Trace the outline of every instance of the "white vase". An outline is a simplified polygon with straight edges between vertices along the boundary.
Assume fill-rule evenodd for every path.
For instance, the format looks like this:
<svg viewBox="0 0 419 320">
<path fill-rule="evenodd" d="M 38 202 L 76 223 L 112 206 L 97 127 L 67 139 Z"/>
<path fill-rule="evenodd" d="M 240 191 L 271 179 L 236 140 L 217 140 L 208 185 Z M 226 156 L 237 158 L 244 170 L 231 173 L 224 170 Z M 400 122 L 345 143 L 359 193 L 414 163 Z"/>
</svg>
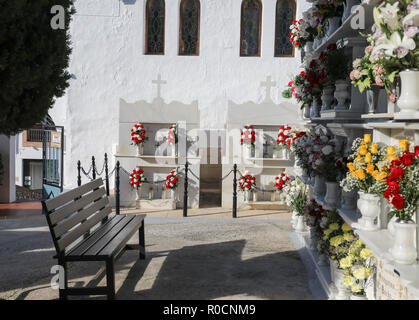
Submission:
<svg viewBox="0 0 419 320">
<path fill-rule="evenodd" d="M 326 192 L 324 200 L 329 208 L 327 209 L 335 209 L 337 208 L 338 200 L 339 188 L 339 184 L 336 182 L 326 182 Z"/>
<path fill-rule="evenodd" d="M 365 193 L 359 190 L 359 198 L 357 202 L 358 208 L 362 215 L 362 216 L 358 221 L 359 226 L 361 230 L 370 231 L 374 231 L 379 229 L 379 226 L 375 222 L 381 210 L 381 206 L 380 203 L 381 201 L 379 196 L 373 194 Z"/>
<path fill-rule="evenodd" d="M 357 208 L 357 199 L 358 193 L 357 189 L 355 189 L 349 192 L 342 190 L 342 199 L 341 208 L 346 211 L 355 211 Z"/>
<path fill-rule="evenodd" d="M 317 98 L 315 97 L 311 106 L 310 117 L 311 118 L 319 118 L 320 116 L 320 107 L 321 107 L 319 102 Z"/>
<path fill-rule="evenodd" d="M 253 201 L 253 192 L 249 190 L 245 190 L 247 191 L 244 191 L 244 200 L 247 204 L 248 203 Z"/>
<path fill-rule="evenodd" d="M 298 220 L 298 216 L 296 212 L 294 210 L 292 213 L 291 220 L 290 222 L 293 227 L 295 228 L 297 224 Z"/>
<path fill-rule="evenodd" d="M 170 189 L 170 198 L 172 201 L 176 201 L 176 189 Z"/>
<path fill-rule="evenodd" d="M 335 84 L 335 88 L 334 96 L 338 102 L 337 106 L 334 108 L 337 110 L 346 110 L 349 108 L 348 104 L 348 100 L 350 96 L 349 93 L 349 85 L 348 81 L 344 80 L 337 80 Z"/>
<path fill-rule="evenodd" d="M 333 86 L 329 86 L 325 88 L 324 88 L 322 92 L 321 101 L 322 99 L 322 104 L 321 111 L 329 110 L 331 109 L 331 105 L 334 99 L 333 94 L 334 88 Z"/>
<path fill-rule="evenodd" d="M 273 151 L 273 158 L 275 159 L 279 159 L 280 157 L 281 150 L 275 149 Z"/>
<path fill-rule="evenodd" d="M 287 160 L 289 159 L 289 153 L 290 153 L 288 149 L 286 148 L 284 148 L 281 150 L 280 159 Z"/>
<path fill-rule="evenodd" d="M 304 110 L 304 118 L 306 119 L 310 119 L 311 111 L 311 106 L 305 105 Z"/>
<path fill-rule="evenodd" d="M 137 151 L 136 155 L 138 156 L 142 156 L 144 153 L 144 143 L 141 143 L 136 145 L 137 149 Z"/>
<path fill-rule="evenodd" d="M 305 218 L 304 215 L 298 215 L 297 217 L 297 221 L 295 227 L 295 231 L 298 232 L 302 232 L 300 233 L 306 232 Z"/>
<path fill-rule="evenodd" d="M 244 157 L 245 159 L 249 159 L 252 158 L 253 154 L 252 156 L 252 152 L 254 148 L 254 146 L 253 145 L 249 145 L 243 144 L 243 151 Z"/>
<path fill-rule="evenodd" d="M 327 37 L 329 37 L 339 28 L 341 21 L 341 17 L 337 17 L 339 16 L 336 17 L 328 18 L 328 24 Z"/>
<path fill-rule="evenodd" d="M 351 294 L 350 299 L 351 300 L 357 300 L 361 301 L 362 300 L 368 300 L 365 294 L 361 295 L 359 295 Z"/>
<path fill-rule="evenodd" d="M 400 112 L 396 116 L 396 120 L 397 118 L 406 119 L 418 119 L 419 117 L 419 70 L 406 70 L 401 72 L 400 71 L 401 85 L 401 94 L 397 102 Z"/>
<path fill-rule="evenodd" d="M 138 201 L 140 200 L 141 192 L 141 185 L 139 188 L 138 186 L 135 190 L 135 200 Z"/>
<path fill-rule="evenodd" d="M 337 294 L 335 297 L 336 300 L 348 300 L 350 297 L 351 293 L 349 288 L 345 286 L 344 281 L 344 270 L 343 270 L 336 268 L 335 270 L 334 283 L 337 290 Z"/>
<path fill-rule="evenodd" d="M 315 195 L 321 199 L 321 201 L 324 197 L 326 193 L 326 186 L 325 182 L 323 178 L 317 175 L 315 177 L 314 191 Z"/>
<path fill-rule="evenodd" d="M 351 14 L 353 6 L 358 5 L 359 5 L 361 1 L 359 0 L 346 0 L 346 4 L 344 1 L 344 12 L 342 18 L 342 22 L 344 22 Z"/>
<path fill-rule="evenodd" d="M 310 41 L 311 42 L 307 42 L 304 47 L 304 52 L 305 50 L 306 54 L 310 54 L 313 50 L 313 45 L 314 43 Z"/>
<path fill-rule="evenodd" d="M 417 225 L 412 222 L 396 221 L 394 224 L 394 243 L 390 251 L 393 258 L 397 263 L 407 265 L 412 264 L 416 262 L 417 255 L 416 246 L 416 229 Z"/>
</svg>

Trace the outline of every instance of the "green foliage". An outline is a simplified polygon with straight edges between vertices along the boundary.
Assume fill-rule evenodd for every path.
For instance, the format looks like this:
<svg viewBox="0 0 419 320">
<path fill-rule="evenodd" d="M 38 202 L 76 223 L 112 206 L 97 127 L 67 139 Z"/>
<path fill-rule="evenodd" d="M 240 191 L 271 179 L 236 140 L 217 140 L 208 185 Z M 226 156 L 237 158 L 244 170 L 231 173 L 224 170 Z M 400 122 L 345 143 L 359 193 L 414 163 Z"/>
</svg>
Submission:
<svg viewBox="0 0 419 320">
<path fill-rule="evenodd" d="M 0 81 L 1 85 L 0 90 L 0 134 L 12 135 L 29 128 L 44 119 L 53 104 L 56 97 L 61 97 L 64 93 L 71 75 L 66 71 L 69 61 L 69 56 L 71 52 L 69 35 L 67 31 L 71 17 L 74 12 L 73 0 L 39 0 L 33 1 L 19 0 L 2 1 L 0 7 Z M 55 5 L 61 5 L 65 10 L 65 30 L 51 28 L 51 20 L 55 14 L 51 14 L 51 8 Z"/>
<path fill-rule="evenodd" d="M 282 97 L 288 99 L 292 98 L 292 91 L 291 89 L 287 89 L 282 92 Z"/>
</svg>

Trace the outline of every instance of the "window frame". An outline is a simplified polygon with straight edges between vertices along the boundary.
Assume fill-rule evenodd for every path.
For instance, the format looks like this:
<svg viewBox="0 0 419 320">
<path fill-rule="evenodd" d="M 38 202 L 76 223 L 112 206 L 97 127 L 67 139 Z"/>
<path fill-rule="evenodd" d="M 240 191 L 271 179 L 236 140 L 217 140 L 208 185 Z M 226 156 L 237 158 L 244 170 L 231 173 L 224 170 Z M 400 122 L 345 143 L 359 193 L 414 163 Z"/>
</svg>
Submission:
<svg viewBox="0 0 419 320">
<path fill-rule="evenodd" d="M 179 10 L 179 31 L 178 38 L 179 36 L 178 47 L 178 56 L 199 56 L 200 54 L 200 27 L 201 9 L 201 5 L 200 0 L 192 0 L 196 2 L 197 2 L 198 8 L 197 36 L 196 53 L 192 54 L 185 54 L 181 52 L 182 41 L 182 37 L 183 33 L 182 32 L 183 18 L 182 9 L 184 4 L 186 0 L 182 0 L 180 1 Z"/>
<path fill-rule="evenodd" d="M 246 0 L 242 0 L 241 6 L 240 19 L 240 40 L 239 53 L 240 57 L 261 57 L 261 48 L 262 28 L 262 19 L 263 5 L 261 0 L 257 0 L 260 6 L 259 13 L 259 25 L 258 46 L 258 50 L 257 54 L 253 55 L 243 55 L 242 53 L 243 33 L 243 7 Z"/>
<path fill-rule="evenodd" d="M 296 20 L 297 6 L 297 2 L 294 0 L 278 0 L 276 1 L 275 14 L 275 28 L 274 47 L 274 57 L 277 58 L 294 58 L 295 56 L 295 48 L 293 44 L 292 47 L 292 54 L 290 55 L 285 55 L 277 54 L 276 51 L 276 44 L 278 33 L 277 35 L 278 27 L 277 29 L 278 17 L 277 18 L 278 5 L 279 5 L 281 1 L 290 1 L 293 6 L 293 19 L 291 20 Z"/>
<path fill-rule="evenodd" d="M 147 55 L 152 55 L 156 56 L 161 55 L 165 55 L 165 34 L 166 30 L 165 26 L 166 20 L 166 5 L 165 0 L 161 0 L 163 1 L 164 10 L 163 25 L 163 52 L 159 53 L 155 53 L 151 52 L 148 51 L 148 36 L 149 28 L 148 30 L 149 20 L 149 7 L 152 0 L 147 0 L 146 3 L 146 15 L 145 24 L 146 22 L 145 29 L 145 47 L 144 54 Z"/>
</svg>

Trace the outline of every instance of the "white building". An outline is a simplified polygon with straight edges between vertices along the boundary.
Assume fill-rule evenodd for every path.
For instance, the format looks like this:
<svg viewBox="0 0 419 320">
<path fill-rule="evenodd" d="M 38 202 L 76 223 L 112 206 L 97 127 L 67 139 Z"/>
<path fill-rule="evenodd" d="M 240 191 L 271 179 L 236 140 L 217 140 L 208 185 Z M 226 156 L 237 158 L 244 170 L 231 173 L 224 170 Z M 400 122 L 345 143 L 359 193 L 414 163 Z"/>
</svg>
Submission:
<svg viewBox="0 0 419 320">
<path fill-rule="evenodd" d="M 149 103 L 151 108 L 155 107 L 156 98 L 161 96 L 164 104 L 169 105 L 174 101 L 183 106 L 196 105 L 199 112 L 199 127 L 203 130 L 225 130 L 228 126 L 226 117 L 229 101 L 240 105 L 252 100 L 262 114 L 267 91 L 261 84 L 269 75 L 277 85 L 270 90 L 271 106 L 291 103 L 280 95 L 289 80 L 289 76 L 295 73 L 301 64 L 300 53 L 291 54 L 287 37 L 290 31 L 280 23 L 287 25 L 294 19 L 293 12 L 294 0 L 144 0 L 84 0 L 75 2 L 77 12 L 71 24 L 71 36 L 73 49 L 69 70 L 73 77 L 66 95 L 58 101 L 50 114 L 56 124 L 65 126 L 66 140 L 64 167 L 64 184 L 66 189 L 76 187 L 77 161 L 81 160 L 83 166 L 89 168 L 92 154 L 97 157 L 100 168 L 104 152 L 110 155 L 110 167 L 114 166 L 124 133 L 121 129 L 119 112 L 122 101 L 130 104 Z M 296 18 L 309 7 L 308 2 L 299 0 L 296 6 Z M 158 74 L 165 83 L 155 85 Z M 138 115 L 131 123 L 145 121 Z M 284 15 L 282 5 L 288 6 L 289 12 Z M 151 122 L 159 122 L 158 115 Z M 208 172 L 213 169 L 200 167 Z M 221 176 L 221 168 L 215 169 Z M 150 31 L 155 33 L 154 39 Z M 223 140 L 224 135 L 219 131 Z"/>
</svg>

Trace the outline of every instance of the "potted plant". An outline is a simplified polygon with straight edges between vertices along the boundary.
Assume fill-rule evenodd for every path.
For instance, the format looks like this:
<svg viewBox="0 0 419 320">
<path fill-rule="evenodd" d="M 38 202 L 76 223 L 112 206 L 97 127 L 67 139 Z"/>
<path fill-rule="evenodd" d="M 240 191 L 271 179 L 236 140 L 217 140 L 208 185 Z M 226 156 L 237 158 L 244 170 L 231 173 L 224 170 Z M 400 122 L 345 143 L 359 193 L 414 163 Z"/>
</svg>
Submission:
<svg viewBox="0 0 419 320">
<path fill-rule="evenodd" d="M 359 198 L 357 204 L 362 216 L 358 221 L 360 229 L 371 231 L 379 229 L 379 225 L 374 222 L 381 210 L 381 197 L 386 187 L 386 180 L 388 173 L 385 152 L 385 148 L 379 146 L 375 143 L 372 143 L 370 134 L 365 134 L 364 139 L 358 138 L 354 140 L 352 147 L 353 152 L 348 158 L 347 166 L 349 170 L 342 184 L 346 190 L 358 189 Z"/>
<path fill-rule="evenodd" d="M 132 144 L 136 146 L 137 148 L 137 156 L 139 156 L 143 155 L 144 151 L 144 143 L 149 139 L 146 135 L 146 131 L 144 127 L 141 123 L 136 123 L 131 130 L 131 138 Z"/>
<path fill-rule="evenodd" d="M 417 252 L 415 246 L 416 225 L 412 219 L 417 211 L 419 199 L 419 147 L 415 147 L 413 153 L 409 149 L 409 142 L 406 140 L 400 140 L 400 151 L 397 155 L 393 152 L 395 147 L 391 148 L 389 156 L 391 160 L 390 173 L 386 180 L 387 188 L 384 193 L 384 197 L 391 203 L 393 209 L 388 216 L 396 216 L 398 220 L 393 224 L 394 232 L 394 244 L 390 251 L 395 261 L 402 264 L 411 264 L 415 262 L 417 257 Z"/>
</svg>

